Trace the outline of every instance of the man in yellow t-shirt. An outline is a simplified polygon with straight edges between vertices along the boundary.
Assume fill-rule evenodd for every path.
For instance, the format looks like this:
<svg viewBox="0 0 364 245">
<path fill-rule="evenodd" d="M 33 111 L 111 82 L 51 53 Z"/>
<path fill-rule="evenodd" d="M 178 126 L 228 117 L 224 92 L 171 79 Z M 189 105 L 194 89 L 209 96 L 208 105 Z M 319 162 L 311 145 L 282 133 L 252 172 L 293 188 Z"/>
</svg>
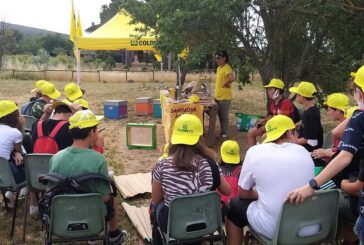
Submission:
<svg viewBox="0 0 364 245">
<path fill-rule="evenodd" d="M 229 60 L 229 56 L 225 50 L 222 50 L 215 53 L 215 61 L 218 66 L 216 75 L 215 94 L 215 99 L 218 105 L 218 115 L 221 127 L 221 135 L 220 135 L 222 139 L 227 139 L 228 130 L 229 124 L 229 109 L 232 98 L 231 84 L 235 79 L 233 71 L 230 65 L 228 64 Z"/>
</svg>

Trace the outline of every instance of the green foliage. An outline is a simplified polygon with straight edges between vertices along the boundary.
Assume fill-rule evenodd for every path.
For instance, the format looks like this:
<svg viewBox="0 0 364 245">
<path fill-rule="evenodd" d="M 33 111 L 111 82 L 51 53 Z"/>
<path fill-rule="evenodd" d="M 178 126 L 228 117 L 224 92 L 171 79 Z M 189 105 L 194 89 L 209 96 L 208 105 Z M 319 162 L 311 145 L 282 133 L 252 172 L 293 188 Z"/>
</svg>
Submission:
<svg viewBox="0 0 364 245">
<path fill-rule="evenodd" d="M 33 56 L 33 63 L 39 70 L 46 69 L 48 68 L 48 64 L 50 56 L 49 55 L 47 51 L 48 50 L 43 49 L 39 49 L 36 56 Z"/>
<path fill-rule="evenodd" d="M 196 67 L 203 59 L 202 51 L 224 49 L 229 52 L 234 68 L 239 70 L 239 80 L 247 83 L 249 73 L 253 67 L 259 71 L 264 85 L 273 77 L 280 77 L 289 85 L 300 80 L 307 80 L 320 84 L 327 92 L 335 90 L 340 92 L 353 65 L 358 63 L 364 51 L 364 44 L 361 40 L 364 33 L 362 26 L 364 16 L 360 11 L 364 5 L 358 0 L 352 6 L 344 1 L 310 0 L 261 0 L 257 1 L 245 0 L 203 0 L 199 1 L 191 0 L 178 1 L 172 0 L 150 0 L 146 1 L 126 0 L 122 6 L 132 14 L 135 20 L 142 22 L 154 29 L 158 38 L 156 46 L 164 54 L 171 52 L 177 54 L 186 47 L 190 50 L 190 54 L 185 63 Z"/>
</svg>

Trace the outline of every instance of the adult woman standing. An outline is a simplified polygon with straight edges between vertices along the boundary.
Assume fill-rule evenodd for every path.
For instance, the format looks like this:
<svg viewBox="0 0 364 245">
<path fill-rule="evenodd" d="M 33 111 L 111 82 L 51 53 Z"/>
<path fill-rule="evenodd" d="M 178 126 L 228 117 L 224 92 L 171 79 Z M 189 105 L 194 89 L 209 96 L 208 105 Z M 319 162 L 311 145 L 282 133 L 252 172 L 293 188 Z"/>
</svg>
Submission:
<svg viewBox="0 0 364 245">
<path fill-rule="evenodd" d="M 157 163 L 153 170 L 152 189 L 152 214 L 153 232 L 158 224 L 165 232 L 168 220 L 168 212 L 170 204 L 173 198 L 180 196 L 209 191 L 217 187 L 219 191 L 226 195 L 230 195 L 230 188 L 224 177 L 221 174 L 220 170 L 215 162 L 208 160 L 205 156 L 201 154 L 200 137 L 203 133 L 203 129 L 201 121 L 197 116 L 190 114 L 184 114 L 177 119 L 174 125 L 171 140 L 171 146 L 168 157 L 161 160 Z M 157 237 L 153 237 L 153 241 L 158 244 Z"/>
<path fill-rule="evenodd" d="M 216 74 L 215 93 L 215 100 L 218 105 L 218 115 L 221 127 L 221 138 L 225 140 L 228 136 L 229 118 L 229 109 L 232 98 L 231 84 L 235 79 L 233 71 L 230 65 L 228 64 L 229 60 L 229 56 L 225 50 L 221 50 L 215 53 L 215 61 L 218 66 Z"/>
</svg>

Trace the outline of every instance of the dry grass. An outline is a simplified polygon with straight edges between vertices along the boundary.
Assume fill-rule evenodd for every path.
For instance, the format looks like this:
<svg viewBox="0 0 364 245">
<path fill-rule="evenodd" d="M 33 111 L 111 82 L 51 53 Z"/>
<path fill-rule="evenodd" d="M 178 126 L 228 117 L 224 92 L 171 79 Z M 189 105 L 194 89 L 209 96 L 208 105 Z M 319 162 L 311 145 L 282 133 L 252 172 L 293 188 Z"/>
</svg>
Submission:
<svg viewBox="0 0 364 245">
<path fill-rule="evenodd" d="M 121 120 L 104 120 L 101 127 L 105 127 L 107 129 L 102 133 L 105 139 L 105 155 L 109 165 L 114 171 L 116 175 L 150 171 L 159 155 L 159 150 L 128 150 L 125 143 L 125 125 L 129 122 L 155 122 L 157 125 L 157 141 L 158 149 L 160 149 L 164 143 L 164 138 L 160 120 L 150 117 L 139 117 L 134 114 L 134 102 L 135 98 L 143 96 L 149 96 L 155 98 L 159 98 L 160 83 L 144 83 L 137 80 L 141 77 L 135 77 L 135 83 L 129 83 L 112 82 L 104 83 L 86 82 L 82 83 L 82 87 L 86 89 L 85 98 L 90 101 L 92 110 L 97 114 L 103 114 L 103 101 L 109 99 L 124 99 L 128 101 L 128 110 L 129 118 Z M 244 154 L 246 147 L 246 133 L 238 132 L 235 126 L 235 119 L 234 112 L 265 115 L 265 97 L 264 92 L 259 81 L 254 81 L 252 85 L 248 85 L 242 90 L 237 90 L 237 84 L 234 84 L 233 91 L 234 100 L 233 100 L 230 118 L 231 137 L 239 142 L 241 147 L 241 153 Z M 30 91 L 34 85 L 34 80 L 27 81 L 21 80 L 0 80 L 0 99 L 9 99 L 14 100 L 19 104 L 26 103 L 30 96 Z M 11 216 L 6 214 L 5 210 L 0 210 L 0 244 L 21 244 L 21 231 L 22 227 L 20 218 L 17 219 L 15 236 L 13 241 L 8 240 L 7 236 L 9 232 Z M 33 217 L 28 223 L 27 244 L 41 244 L 43 237 L 41 229 L 40 222 Z M 120 207 L 121 213 L 120 222 L 120 226 L 130 231 L 131 235 L 131 241 L 127 244 L 138 244 L 142 242 L 126 215 Z M 133 204 L 146 204 L 150 195 L 143 195 L 127 201 Z M 55 82 L 57 87 L 62 91 L 66 82 Z M 20 201 L 20 211 L 18 217 L 22 217 L 24 205 L 24 201 Z M 222 142 L 218 142 L 214 148 L 217 150 Z M 168 86 L 173 86 L 173 83 L 167 83 Z M 119 198 L 120 202 L 124 200 Z M 325 124 L 328 120 L 324 120 Z"/>
</svg>

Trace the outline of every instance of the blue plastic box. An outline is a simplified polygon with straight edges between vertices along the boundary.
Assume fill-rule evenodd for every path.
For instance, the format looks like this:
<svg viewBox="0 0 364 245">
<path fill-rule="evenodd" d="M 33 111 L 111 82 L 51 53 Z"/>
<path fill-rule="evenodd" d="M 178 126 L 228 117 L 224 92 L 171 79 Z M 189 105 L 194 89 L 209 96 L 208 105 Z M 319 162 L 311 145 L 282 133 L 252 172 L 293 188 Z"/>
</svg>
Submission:
<svg viewBox="0 0 364 245">
<path fill-rule="evenodd" d="M 160 99 L 154 99 L 153 102 L 153 117 L 156 118 L 161 118 L 162 116 L 162 112 L 161 108 Z"/>
<path fill-rule="evenodd" d="M 108 101 L 104 101 L 104 114 L 105 118 L 112 119 L 117 119 L 126 118 L 127 116 L 127 101 L 125 100 L 106 100 Z"/>
</svg>

